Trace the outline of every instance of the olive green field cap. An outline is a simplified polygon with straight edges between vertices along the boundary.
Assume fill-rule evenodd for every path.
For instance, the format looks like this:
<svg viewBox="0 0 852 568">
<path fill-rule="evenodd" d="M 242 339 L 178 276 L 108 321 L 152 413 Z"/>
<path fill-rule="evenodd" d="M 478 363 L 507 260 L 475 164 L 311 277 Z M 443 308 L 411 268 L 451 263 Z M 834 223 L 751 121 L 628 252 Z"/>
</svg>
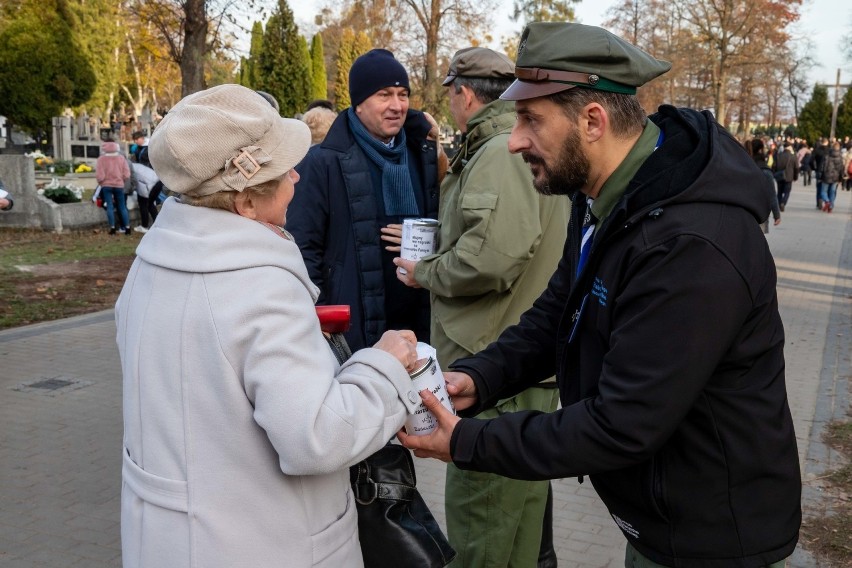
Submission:
<svg viewBox="0 0 852 568">
<path fill-rule="evenodd" d="M 457 51 L 452 58 L 447 75 L 442 84 L 444 86 L 451 84 L 456 77 L 483 78 L 493 78 L 510 79 L 515 77 L 514 72 L 515 67 L 512 61 L 505 55 L 484 47 L 468 47 Z"/>
<path fill-rule="evenodd" d="M 499 98 L 506 100 L 521 100 L 545 96 L 576 87 L 580 87 L 631 95 L 636 93 L 636 88 L 665 73 L 671 69 L 671 63 L 654 57 L 603 28 L 574 23 L 554 22 L 535 22 L 529 24 L 523 31 L 519 45 L 515 71 L 516 80 Z"/>
</svg>

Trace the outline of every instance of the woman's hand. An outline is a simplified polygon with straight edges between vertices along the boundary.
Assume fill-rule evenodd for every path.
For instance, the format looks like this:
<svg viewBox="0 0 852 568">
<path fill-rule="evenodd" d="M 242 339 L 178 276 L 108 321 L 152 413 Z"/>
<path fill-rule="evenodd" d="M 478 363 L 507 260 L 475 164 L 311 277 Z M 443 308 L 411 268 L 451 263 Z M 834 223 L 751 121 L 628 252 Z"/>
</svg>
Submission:
<svg viewBox="0 0 852 568">
<path fill-rule="evenodd" d="M 374 346 L 374 348 L 384 350 L 399 360 L 402 365 L 409 371 L 413 370 L 417 357 L 416 345 L 417 341 L 415 334 L 409 330 L 389 330 L 384 333 L 380 339 Z"/>
</svg>

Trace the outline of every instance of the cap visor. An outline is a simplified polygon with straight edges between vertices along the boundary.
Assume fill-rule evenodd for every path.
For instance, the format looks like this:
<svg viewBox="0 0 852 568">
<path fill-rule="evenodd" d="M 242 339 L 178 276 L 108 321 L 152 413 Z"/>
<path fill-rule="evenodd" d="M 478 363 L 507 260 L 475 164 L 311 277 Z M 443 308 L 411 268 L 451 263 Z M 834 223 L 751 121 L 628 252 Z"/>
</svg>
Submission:
<svg viewBox="0 0 852 568">
<path fill-rule="evenodd" d="M 546 81 L 538 82 L 527 82 L 516 79 L 507 90 L 500 95 L 499 99 L 514 101 L 535 98 L 549 95 L 576 87 L 576 85 Z"/>
<path fill-rule="evenodd" d="M 456 75 L 448 75 L 444 80 L 442 83 L 442 86 L 447 86 L 453 82 L 456 77 Z"/>
</svg>

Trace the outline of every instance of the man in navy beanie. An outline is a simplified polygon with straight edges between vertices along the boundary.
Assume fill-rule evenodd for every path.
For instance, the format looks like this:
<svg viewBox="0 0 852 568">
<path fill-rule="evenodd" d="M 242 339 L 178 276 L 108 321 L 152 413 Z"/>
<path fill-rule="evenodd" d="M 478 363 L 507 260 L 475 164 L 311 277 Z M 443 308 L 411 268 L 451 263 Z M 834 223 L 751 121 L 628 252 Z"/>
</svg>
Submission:
<svg viewBox="0 0 852 568">
<path fill-rule="evenodd" d="M 409 79 L 405 67 L 386 49 L 374 49 L 356 59 L 349 72 L 350 107 L 340 112 L 322 143 L 313 147 L 296 169 L 301 177 L 298 190 L 288 210 L 288 228 L 301 249 L 310 277 L 321 290 L 318 304 L 343 304 L 351 307 L 351 327 L 345 335 L 352 350 L 372 346 L 386 329 L 411 329 L 419 340 L 429 342 L 429 291 L 407 287 L 396 278 L 393 258 L 398 256 L 401 225 L 405 218 L 437 218 L 439 193 L 437 142 L 428 135 L 434 126 L 423 112 L 409 109 Z"/>
</svg>

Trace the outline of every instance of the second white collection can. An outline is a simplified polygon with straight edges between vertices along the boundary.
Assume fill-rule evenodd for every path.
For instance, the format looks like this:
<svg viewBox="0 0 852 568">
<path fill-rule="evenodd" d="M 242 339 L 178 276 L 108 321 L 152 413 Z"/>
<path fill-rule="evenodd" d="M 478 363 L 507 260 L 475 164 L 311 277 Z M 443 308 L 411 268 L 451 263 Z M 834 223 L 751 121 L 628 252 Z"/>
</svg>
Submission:
<svg viewBox="0 0 852 568">
<path fill-rule="evenodd" d="M 404 259 L 418 261 L 424 257 L 434 253 L 437 249 L 437 237 L 439 224 L 438 220 L 426 218 L 409 218 L 403 220 L 400 257 Z M 404 269 L 400 269 L 403 274 L 407 273 Z"/>
</svg>

